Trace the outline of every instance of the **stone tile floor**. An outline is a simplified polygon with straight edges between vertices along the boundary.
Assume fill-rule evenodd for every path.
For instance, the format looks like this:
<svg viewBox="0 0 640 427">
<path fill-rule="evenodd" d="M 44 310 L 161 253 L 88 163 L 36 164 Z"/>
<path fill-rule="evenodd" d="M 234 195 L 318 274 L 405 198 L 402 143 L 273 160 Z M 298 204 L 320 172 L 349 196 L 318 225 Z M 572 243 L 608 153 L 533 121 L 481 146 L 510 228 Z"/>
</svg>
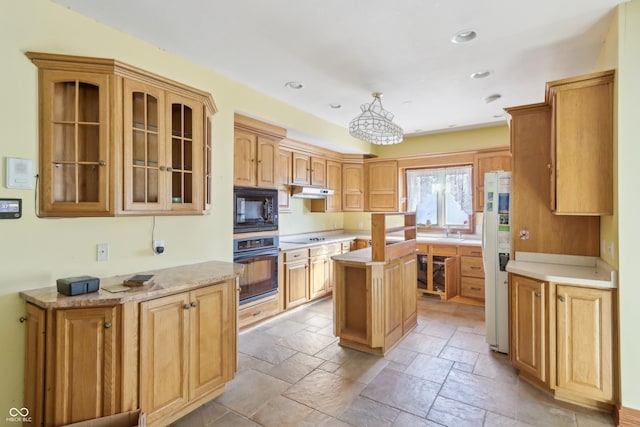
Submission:
<svg viewBox="0 0 640 427">
<path fill-rule="evenodd" d="M 399 427 L 430 426 L 568 426 L 585 427 L 614 425 L 612 416 L 556 401 L 518 378 L 505 355 L 490 351 L 485 341 L 484 308 L 422 298 L 418 298 L 418 326 L 383 358 L 340 347 L 332 329 L 332 300 L 328 298 L 287 313 L 240 334 L 239 341 L 239 370 L 222 395 L 174 423 L 172 427 L 229 426 L 262 426 L 273 427 L 300 426 L 389 426 Z"/>
</svg>

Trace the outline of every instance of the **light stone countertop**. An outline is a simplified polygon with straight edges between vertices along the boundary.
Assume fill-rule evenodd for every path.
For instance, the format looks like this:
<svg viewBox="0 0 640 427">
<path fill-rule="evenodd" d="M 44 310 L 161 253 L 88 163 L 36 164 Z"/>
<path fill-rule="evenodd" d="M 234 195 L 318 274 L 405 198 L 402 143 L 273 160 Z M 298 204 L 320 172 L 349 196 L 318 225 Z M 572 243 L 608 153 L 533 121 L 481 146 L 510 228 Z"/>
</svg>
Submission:
<svg viewBox="0 0 640 427">
<path fill-rule="evenodd" d="M 68 296 L 58 293 L 55 286 L 20 292 L 20 296 L 26 301 L 43 308 L 64 308 L 114 305 L 132 301 L 142 301 L 164 296 L 188 291 L 227 280 L 234 279 L 242 273 L 243 265 L 229 262 L 215 261 L 201 263 L 115 276 L 100 279 L 100 291 L 74 296 Z M 124 291 L 112 293 L 104 288 L 118 285 L 135 274 L 154 274 L 153 282 L 147 285 L 138 287 L 131 287 Z"/>
<path fill-rule="evenodd" d="M 552 254 L 524 252 L 516 252 L 515 259 L 508 262 L 506 271 L 544 281 L 580 286 L 612 289 L 617 288 L 617 272 L 609 265 L 599 258 L 595 257 Z"/>
</svg>

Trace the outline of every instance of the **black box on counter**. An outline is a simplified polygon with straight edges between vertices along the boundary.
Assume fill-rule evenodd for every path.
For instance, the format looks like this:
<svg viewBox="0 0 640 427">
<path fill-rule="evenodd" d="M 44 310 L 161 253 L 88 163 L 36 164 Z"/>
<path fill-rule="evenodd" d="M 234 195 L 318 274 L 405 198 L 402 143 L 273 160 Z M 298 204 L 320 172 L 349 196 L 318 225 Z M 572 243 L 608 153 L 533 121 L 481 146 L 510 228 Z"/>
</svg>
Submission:
<svg viewBox="0 0 640 427">
<path fill-rule="evenodd" d="M 100 278 L 89 276 L 79 276 L 77 277 L 73 277 L 57 279 L 57 288 L 58 292 L 68 296 L 73 296 L 92 292 L 96 292 L 99 290 Z"/>
</svg>

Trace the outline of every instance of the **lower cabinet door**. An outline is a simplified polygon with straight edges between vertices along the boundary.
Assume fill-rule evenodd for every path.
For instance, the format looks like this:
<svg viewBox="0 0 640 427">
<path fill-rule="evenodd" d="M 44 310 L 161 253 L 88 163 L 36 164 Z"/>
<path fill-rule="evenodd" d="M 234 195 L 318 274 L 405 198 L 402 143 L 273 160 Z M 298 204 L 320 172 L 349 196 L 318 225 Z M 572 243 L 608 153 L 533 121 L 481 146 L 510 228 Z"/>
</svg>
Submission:
<svg viewBox="0 0 640 427">
<path fill-rule="evenodd" d="M 308 301 L 309 299 L 309 284 L 308 265 L 307 260 L 303 262 L 300 262 L 285 264 L 285 293 L 286 297 L 285 304 L 286 308 L 290 308 Z"/>
<path fill-rule="evenodd" d="M 188 369 L 189 319 L 190 302 L 188 293 L 183 293 L 144 302 L 140 304 L 140 407 L 147 415 L 147 423 L 151 424 L 156 420 L 170 414 L 186 404 L 188 400 L 188 388 L 189 382 L 187 376 Z"/>
<path fill-rule="evenodd" d="M 579 394 L 585 397 L 601 401 L 612 402 L 613 396 L 612 318 L 612 291 L 573 286 L 558 285 L 556 307 L 557 319 L 557 389 Z"/>
<path fill-rule="evenodd" d="M 110 415 L 117 413 L 116 392 L 118 385 L 116 370 L 117 357 L 120 352 L 118 344 L 118 306 L 105 307 L 56 310 L 54 316 L 55 327 L 53 335 L 49 335 L 52 340 L 47 342 L 55 347 L 55 355 L 52 361 L 46 366 L 48 382 L 52 387 L 48 386 L 45 399 L 48 413 L 46 425 L 63 425 Z"/>
</svg>

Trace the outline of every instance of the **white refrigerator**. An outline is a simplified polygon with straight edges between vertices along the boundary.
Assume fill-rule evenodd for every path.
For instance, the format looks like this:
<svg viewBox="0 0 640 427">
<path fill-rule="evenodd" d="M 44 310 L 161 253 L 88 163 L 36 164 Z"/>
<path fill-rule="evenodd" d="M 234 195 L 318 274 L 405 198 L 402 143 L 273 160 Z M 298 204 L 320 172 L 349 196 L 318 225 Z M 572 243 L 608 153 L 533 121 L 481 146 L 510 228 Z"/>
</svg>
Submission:
<svg viewBox="0 0 640 427">
<path fill-rule="evenodd" d="M 492 350 L 503 353 L 508 353 L 509 342 L 508 327 L 508 274 L 505 267 L 511 256 L 511 172 L 497 171 L 486 173 L 484 179 L 483 251 L 483 259 L 485 274 L 485 304 L 486 340 Z"/>
</svg>

